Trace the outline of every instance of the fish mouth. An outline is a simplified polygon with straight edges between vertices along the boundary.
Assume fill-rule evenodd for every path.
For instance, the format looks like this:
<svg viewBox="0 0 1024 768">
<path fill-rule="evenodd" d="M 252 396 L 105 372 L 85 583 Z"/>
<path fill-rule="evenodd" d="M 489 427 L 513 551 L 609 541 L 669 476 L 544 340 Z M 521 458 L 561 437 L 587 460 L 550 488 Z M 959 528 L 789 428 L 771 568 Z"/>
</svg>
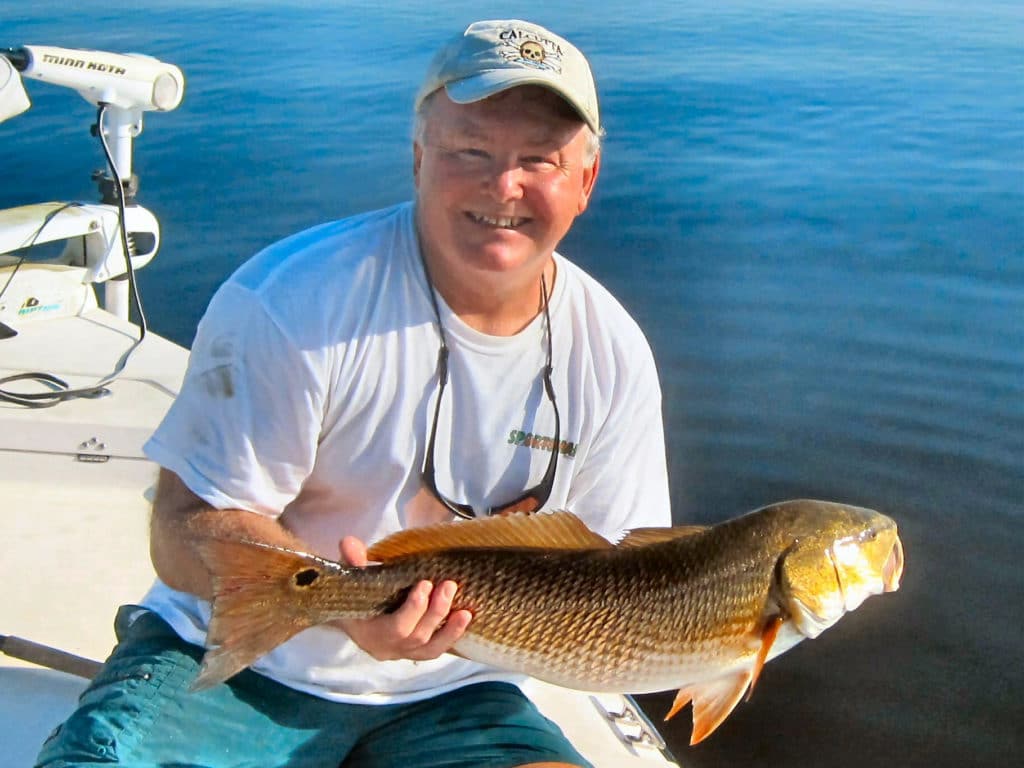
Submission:
<svg viewBox="0 0 1024 768">
<path fill-rule="evenodd" d="M 882 570 L 884 592 L 889 592 L 896 591 L 899 587 L 904 565 L 904 557 L 902 543 L 897 535 L 893 546 L 885 563 Z"/>
</svg>

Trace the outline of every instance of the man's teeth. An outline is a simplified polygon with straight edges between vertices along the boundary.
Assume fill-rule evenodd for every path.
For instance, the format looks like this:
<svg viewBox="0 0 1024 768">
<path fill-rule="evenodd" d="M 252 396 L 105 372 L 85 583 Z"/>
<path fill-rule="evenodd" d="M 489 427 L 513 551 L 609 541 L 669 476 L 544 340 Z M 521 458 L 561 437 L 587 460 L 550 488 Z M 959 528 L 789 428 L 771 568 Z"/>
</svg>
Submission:
<svg viewBox="0 0 1024 768">
<path fill-rule="evenodd" d="M 471 218 L 476 222 L 502 228 L 515 228 L 519 226 L 528 219 L 521 217 L 494 217 L 481 214 L 470 213 Z"/>
</svg>

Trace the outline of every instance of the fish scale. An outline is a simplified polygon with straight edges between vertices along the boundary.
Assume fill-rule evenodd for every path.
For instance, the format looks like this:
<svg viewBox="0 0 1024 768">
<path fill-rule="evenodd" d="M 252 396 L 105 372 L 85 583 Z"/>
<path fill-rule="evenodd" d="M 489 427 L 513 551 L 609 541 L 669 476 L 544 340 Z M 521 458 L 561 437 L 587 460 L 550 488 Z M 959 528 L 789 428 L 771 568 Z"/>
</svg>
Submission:
<svg viewBox="0 0 1024 768">
<path fill-rule="evenodd" d="M 772 505 L 715 526 L 635 530 L 614 546 L 569 512 L 481 519 L 402 531 L 369 548 L 368 556 L 380 564 L 359 568 L 260 543 L 221 539 L 201 541 L 199 549 L 213 579 L 214 597 L 204 667 L 194 687 L 203 688 L 227 678 L 303 629 L 340 618 L 367 618 L 396 609 L 417 582 L 452 580 L 459 585 L 451 608 L 471 611 L 473 619 L 453 650 L 466 658 L 581 690 L 640 693 L 679 688 L 670 716 L 693 701 L 693 744 L 713 731 L 757 680 L 764 663 L 806 637 L 815 637 L 870 595 L 897 589 L 904 558 L 894 521 L 879 512 L 822 501 L 798 500 Z"/>
</svg>

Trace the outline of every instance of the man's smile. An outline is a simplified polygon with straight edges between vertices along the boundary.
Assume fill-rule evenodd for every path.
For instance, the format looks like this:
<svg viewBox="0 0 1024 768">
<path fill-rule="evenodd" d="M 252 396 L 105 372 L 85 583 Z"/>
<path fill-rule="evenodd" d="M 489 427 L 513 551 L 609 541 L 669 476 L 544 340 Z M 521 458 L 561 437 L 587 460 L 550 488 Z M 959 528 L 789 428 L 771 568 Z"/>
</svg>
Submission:
<svg viewBox="0 0 1024 768">
<path fill-rule="evenodd" d="M 517 229 L 532 220 L 528 217 L 500 216 L 493 216 L 485 214 L 481 214 L 468 211 L 465 215 L 471 220 L 476 223 L 495 228 L 510 229 Z"/>
</svg>

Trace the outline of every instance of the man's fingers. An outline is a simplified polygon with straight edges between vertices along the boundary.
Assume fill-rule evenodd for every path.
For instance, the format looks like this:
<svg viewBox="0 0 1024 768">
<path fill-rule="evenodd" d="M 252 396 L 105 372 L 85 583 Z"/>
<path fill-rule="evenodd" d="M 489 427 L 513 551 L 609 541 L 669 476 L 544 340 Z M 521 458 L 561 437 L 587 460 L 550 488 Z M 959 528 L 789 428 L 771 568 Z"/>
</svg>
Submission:
<svg viewBox="0 0 1024 768">
<path fill-rule="evenodd" d="M 401 658 L 420 661 L 434 659 L 446 652 L 465 632 L 473 616 L 468 610 L 451 611 L 451 606 L 458 589 L 456 582 L 446 580 L 435 586 L 429 581 L 420 581 L 411 588 L 404 602 L 393 613 L 363 620 L 339 620 L 339 624 L 361 648 L 379 660 L 397 659 Z M 351 552 L 347 551 L 349 545 L 343 540 L 341 547 L 343 554 L 350 563 L 355 564 L 366 554 L 357 548 Z"/>
<path fill-rule="evenodd" d="M 430 581 L 420 581 L 411 588 L 402 605 L 391 614 L 390 618 L 394 634 L 399 638 L 404 640 L 410 637 L 414 632 L 425 612 L 429 603 L 433 587 Z"/>
<path fill-rule="evenodd" d="M 451 581 L 444 581 L 435 588 L 430 581 L 421 581 L 411 589 L 404 603 L 392 616 L 395 622 L 395 629 L 398 634 L 407 639 L 410 648 L 426 644 L 448 615 L 457 586 Z"/>
<path fill-rule="evenodd" d="M 427 659 L 434 658 L 449 650 L 464 634 L 472 619 L 472 614 L 467 610 L 459 610 L 451 613 L 441 628 L 436 631 L 428 644 L 421 649 Z"/>
<path fill-rule="evenodd" d="M 341 541 L 339 547 L 342 558 L 349 566 L 364 567 L 368 564 L 366 553 L 366 546 L 361 540 L 353 536 L 345 536 Z"/>
<path fill-rule="evenodd" d="M 432 590 L 427 608 L 419 623 L 419 629 L 423 632 L 425 640 L 429 640 L 449 616 L 451 611 L 452 601 L 457 591 L 457 584 L 452 581 L 444 581 Z"/>
<path fill-rule="evenodd" d="M 468 611 L 451 612 L 452 601 L 457 591 L 457 585 L 451 581 L 443 581 L 435 587 L 428 581 L 422 581 L 411 590 L 405 602 L 392 617 L 395 621 L 394 627 L 397 634 L 404 638 L 401 644 L 403 657 L 422 660 L 435 658 L 445 652 L 455 640 L 462 635 L 471 616 Z"/>
</svg>

